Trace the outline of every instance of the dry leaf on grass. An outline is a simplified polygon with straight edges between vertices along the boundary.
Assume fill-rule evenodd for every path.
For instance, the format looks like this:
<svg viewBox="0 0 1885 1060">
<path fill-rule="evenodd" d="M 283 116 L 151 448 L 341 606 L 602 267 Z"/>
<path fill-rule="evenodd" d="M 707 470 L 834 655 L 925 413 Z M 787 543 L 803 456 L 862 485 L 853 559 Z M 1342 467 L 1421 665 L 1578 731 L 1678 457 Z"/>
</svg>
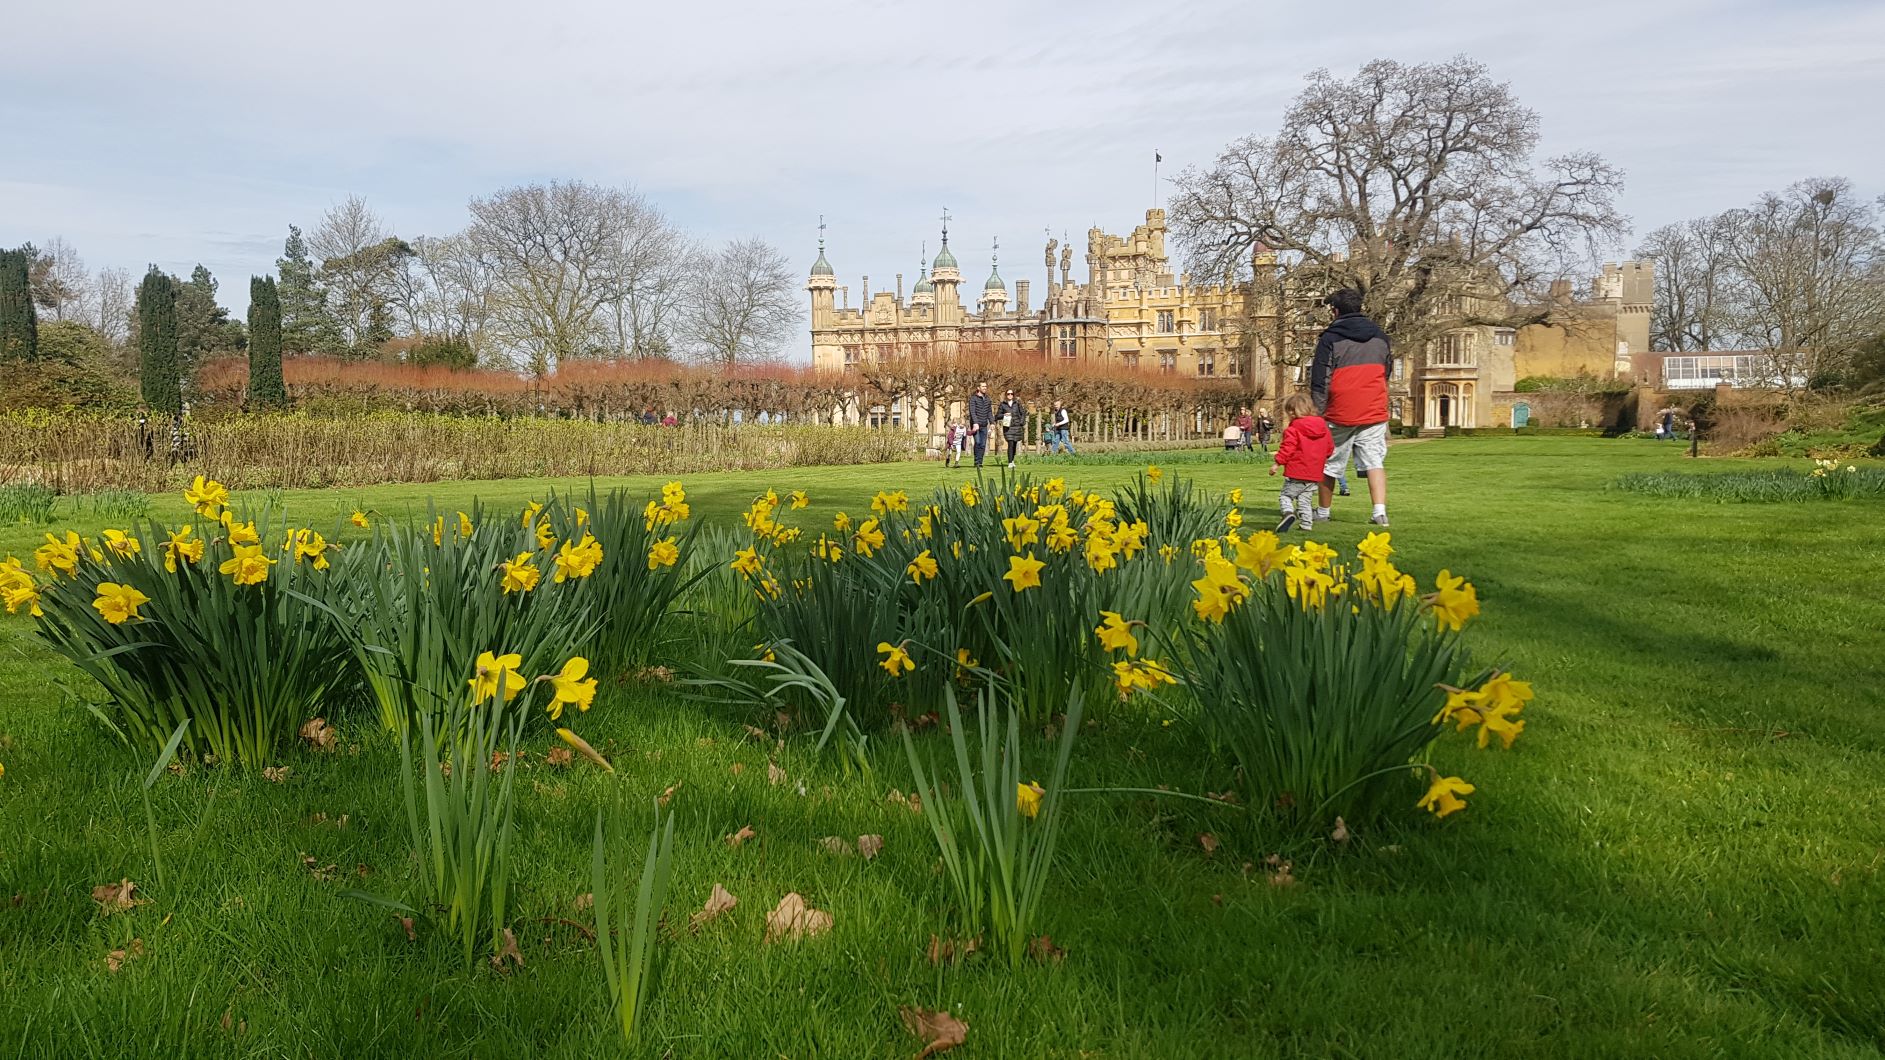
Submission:
<svg viewBox="0 0 1885 1060">
<path fill-rule="evenodd" d="M 860 835 L 857 840 L 857 852 L 866 860 L 874 859 L 881 851 L 883 846 L 883 836 L 874 834 Z"/>
<path fill-rule="evenodd" d="M 669 666 L 644 666 L 637 670 L 635 676 L 638 681 L 645 683 L 671 683 L 675 677 L 675 672 Z"/>
<path fill-rule="evenodd" d="M 886 796 L 886 802 L 906 809 L 913 813 L 921 814 L 921 800 L 919 795 L 915 793 L 906 796 L 898 789 L 892 789 Z"/>
<path fill-rule="evenodd" d="M 737 776 L 743 773 L 746 767 L 742 762 L 733 762 L 729 767 L 730 774 Z"/>
<path fill-rule="evenodd" d="M 525 961 L 517 945 L 516 939 L 511 929 L 505 928 L 503 932 L 503 942 L 499 952 L 490 958 L 491 966 L 503 974 L 514 968 L 520 968 L 524 966 Z"/>
<path fill-rule="evenodd" d="M 573 761 L 573 753 L 567 746 L 553 746 L 548 751 L 544 760 L 553 767 L 561 768 L 569 766 Z"/>
<path fill-rule="evenodd" d="M 141 938 L 134 938 L 126 948 L 115 949 L 108 954 L 105 960 L 108 971 L 115 975 L 127 961 L 140 956 L 144 953 L 144 945 Z"/>
<path fill-rule="evenodd" d="M 400 925 L 403 929 L 409 942 L 416 942 L 416 934 L 413 917 L 395 916 L 394 918 Z"/>
<path fill-rule="evenodd" d="M 1045 963 L 1051 961 L 1057 962 L 1065 958 L 1065 950 L 1053 944 L 1050 936 L 1044 934 L 1030 939 L 1028 946 L 1028 953 L 1035 960 Z"/>
<path fill-rule="evenodd" d="M 784 783 L 787 779 L 787 773 L 775 763 L 769 761 L 767 774 L 770 785 L 776 786 Z"/>
<path fill-rule="evenodd" d="M 927 953 L 929 963 L 934 967 L 946 960 L 955 963 L 978 951 L 980 947 L 980 937 L 963 940 L 943 940 L 932 933 Z"/>
<path fill-rule="evenodd" d="M 135 893 L 138 885 L 126 878 L 115 884 L 99 885 L 92 890 L 92 897 L 106 914 L 128 910 L 145 903 L 145 899 L 136 898 Z"/>
<path fill-rule="evenodd" d="M 233 1009 L 226 1009 L 220 1020 L 220 1027 L 225 1032 L 233 1032 L 238 1035 L 245 1034 L 247 1028 L 246 1019 L 238 1020 L 233 1020 Z"/>
<path fill-rule="evenodd" d="M 690 930 L 697 930 L 705 923 L 733 909 L 737 904 L 737 898 L 725 890 L 721 884 L 715 883 L 708 899 L 701 910 L 690 916 Z"/>
<path fill-rule="evenodd" d="M 337 865 L 333 864 L 320 866 L 316 858 L 302 851 L 299 856 L 303 867 L 318 881 L 327 882 L 334 880 L 337 875 Z"/>
<path fill-rule="evenodd" d="M 1334 828 L 1331 834 L 1331 839 L 1338 843 L 1345 843 L 1350 840 L 1351 834 L 1343 818 L 1338 816 L 1335 821 Z"/>
<path fill-rule="evenodd" d="M 746 841 L 755 837 L 756 833 L 750 825 L 745 825 L 738 832 L 727 835 L 724 839 L 729 847 L 737 848 Z"/>
<path fill-rule="evenodd" d="M 683 782 L 678 782 L 667 787 L 657 799 L 658 806 L 664 808 L 668 805 L 672 797 L 682 785 Z"/>
<path fill-rule="evenodd" d="M 573 902 L 573 907 L 576 912 L 582 912 L 590 910 L 593 906 L 594 902 L 594 894 L 592 892 L 579 895 Z"/>
<path fill-rule="evenodd" d="M 1219 847 L 1220 843 L 1214 833 L 1206 832 L 1198 835 L 1198 842 L 1207 856 L 1213 855 Z"/>
<path fill-rule="evenodd" d="M 914 1007 L 907 1006 L 900 1009 L 902 1019 L 907 1029 L 927 1044 L 917 1060 L 946 1051 L 964 1043 L 969 1026 L 946 1011 L 928 1011 Z"/>
<path fill-rule="evenodd" d="M 809 907 L 797 892 L 792 892 L 783 897 L 775 908 L 768 914 L 765 941 L 769 943 L 779 941 L 797 941 L 804 937 L 820 935 L 832 927 L 832 919 L 829 913 Z"/>
<path fill-rule="evenodd" d="M 282 766 L 272 766 L 263 768 L 261 775 L 265 780 L 276 783 L 284 783 L 292 773 L 292 767 Z"/>
<path fill-rule="evenodd" d="M 762 743 L 770 741 L 770 736 L 761 728 L 748 724 L 742 726 L 746 735 L 757 741 Z"/>
<path fill-rule="evenodd" d="M 302 724 L 298 730 L 300 738 L 304 740 L 312 750 L 331 753 L 338 750 L 336 731 L 328 725 L 324 717 L 315 717 Z"/>
<path fill-rule="evenodd" d="M 1279 854 L 1273 853 L 1266 858 L 1265 863 L 1272 871 L 1268 879 L 1272 886 L 1284 887 L 1293 885 L 1298 882 L 1292 874 L 1293 862 L 1282 858 Z"/>
<path fill-rule="evenodd" d="M 818 845 L 827 853 L 840 856 L 847 856 L 854 852 L 850 844 L 839 836 L 826 836 L 817 840 Z"/>
</svg>

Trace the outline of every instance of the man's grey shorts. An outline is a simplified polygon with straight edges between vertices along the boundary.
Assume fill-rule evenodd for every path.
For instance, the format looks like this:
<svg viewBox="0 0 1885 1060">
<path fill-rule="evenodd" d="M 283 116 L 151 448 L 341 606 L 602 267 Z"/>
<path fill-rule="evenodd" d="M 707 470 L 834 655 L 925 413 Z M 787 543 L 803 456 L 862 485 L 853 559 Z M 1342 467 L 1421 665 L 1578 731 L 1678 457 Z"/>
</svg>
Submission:
<svg viewBox="0 0 1885 1060">
<path fill-rule="evenodd" d="M 1352 453 L 1356 468 L 1362 472 L 1384 467 L 1388 438 L 1388 426 L 1386 421 L 1374 424 L 1357 426 L 1330 424 L 1334 447 L 1333 452 L 1325 467 L 1325 475 L 1331 479 L 1344 475 Z"/>
</svg>

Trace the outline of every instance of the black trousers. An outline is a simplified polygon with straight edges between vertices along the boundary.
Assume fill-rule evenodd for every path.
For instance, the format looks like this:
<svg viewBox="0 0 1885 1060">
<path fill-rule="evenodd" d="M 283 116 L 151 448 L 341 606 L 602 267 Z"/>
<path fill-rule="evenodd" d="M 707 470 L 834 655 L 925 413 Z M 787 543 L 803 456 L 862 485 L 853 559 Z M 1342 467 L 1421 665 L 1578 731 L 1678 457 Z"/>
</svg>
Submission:
<svg viewBox="0 0 1885 1060">
<path fill-rule="evenodd" d="M 988 429 L 985 425 L 974 432 L 973 443 L 974 466 L 979 468 L 983 465 L 987 444 Z"/>
<path fill-rule="evenodd" d="M 1018 447 L 1020 443 L 1018 439 L 1009 438 L 1006 442 L 1008 463 L 1014 464 Z"/>
</svg>

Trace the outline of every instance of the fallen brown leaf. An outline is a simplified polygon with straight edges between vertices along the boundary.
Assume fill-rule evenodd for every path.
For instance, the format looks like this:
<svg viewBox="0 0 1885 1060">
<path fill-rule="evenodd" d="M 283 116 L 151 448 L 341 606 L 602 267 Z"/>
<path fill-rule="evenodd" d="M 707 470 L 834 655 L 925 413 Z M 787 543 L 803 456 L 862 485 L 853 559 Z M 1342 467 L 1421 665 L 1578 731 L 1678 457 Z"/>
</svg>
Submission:
<svg viewBox="0 0 1885 1060">
<path fill-rule="evenodd" d="M 337 865 L 333 864 L 320 866 L 316 858 L 302 851 L 300 857 L 302 866 L 319 882 L 328 882 L 334 880 L 337 875 Z"/>
<path fill-rule="evenodd" d="M 928 1011 L 907 1005 L 899 1010 L 907 1030 L 927 1044 L 917 1060 L 946 1051 L 964 1043 L 969 1026 L 946 1011 Z"/>
<path fill-rule="evenodd" d="M 491 773 L 500 773 L 509 764 L 511 756 L 507 752 L 500 750 L 492 751 L 490 766 Z"/>
<path fill-rule="evenodd" d="M 794 720 L 791 714 L 785 711 L 776 711 L 774 721 L 774 728 L 776 732 L 782 734 L 790 729 Z"/>
<path fill-rule="evenodd" d="M 978 951 L 980 947 L 980 936 L 964 940 L 943 940 L 932 933 L 927 953 L 929 963 L 935 967 L 945 960 L 955 963 Z"/>
<path fill-rule="evenodd" d="M 1028 946 L 1029 955 L 1038 961 L 1045 963 L 1051 961 L 1059 962 L 1065 958 L 1065 950 L 1053 944 L 1050 936 L 1044 934 L 1030 939 Z"/>
<path fill-rule="evenodd" d="M 846 856 L 854 853 L 850 843 L 840 837 L 834 836 L 826 836 L 817 840 L 818 845 L 828 853 L 841 856 Z"/>
<path fill-rule="evenodd" d="M 675 672 L 667 666 L 646 666 L 639 669 L 635 675 L 638 680 L 645 683 L 669 683 L 674 680 Z"/>
<path fill-rule="evenodd" d="M 226 1009 L 220 1020 L 220 1028 L 225 1032 L 233 1032 L 238 1035 L 245 1034 L 247 1028 L 246 1019 L 238 1020 L 233 1020 L 233 1009 Z"/>
<path fill-rule="evenodd" d="M 678 782 L 667 787 L 657 799 L 658 806 L 665 808 L 669 803 L 676 791 L 682 786 L 682 782 Z"/>
<path fill-rule="evenodd" d="M 791 892 L 784 896 L 773 910 L 768 914 L 765 941 L 769 943 L 783 940 L 797 941 L 804 937 L 820 935 L 832 927 L 832 919 L 829 913 L 809 907 L 797 892 Z"/>
<path fill-rule="evenodd" d="M 115 884 L 99 885 L 92 890 L 92 897 L 106 914 L 129 910 L 147 901 L 134 897 L 137 885 L 126 878 Z"/>
<path fill-rule="evenodd" d="M 144 945 L 141 938 L 134 938 L 127 947 L 113 950 L 105 959 L 107 968 L 110 973 L 116 974 L 127 961 L 140 956 L 144 953 Z"/>
<path fill-rule="evenodd" d="M 569 766 L 573 761 L 573 753 L 567 746 L 552 746 L 545 756 L 545 760 L 550 766 L 561 768 Z"/>
<path fill-rule="evenodd" d="M 713 886 L 709 897 L 701 910 L 690 916 L 690 929 L 697 931 L 703 924 L 734 908 L 737 904 L 737 898 L 725 890 L 723 886 L 716 882 Z"/>
<path fill-rule="evenodd" d="M 764 729 L 746 723 L 743 727 L 746 735 L 759 742 L 770 742 L 770 736 Z"/>
<path fill-rule="evenodd" d="M 580 912 L 586 911 L 593 908 L 594 900 L 594 893 L 584 893 L 573 900 L 573 907 L 575 911 Z"/>
<path fill-rule="evenodd" d="M 1292 886 L 1298 882 L 1292 874 L 1293 862 L 1282 858 L 1277 854 L 1272 854 L 1267 857 L 1265 863 L 1273 870 L 1268 879 L 1271 885 L 1281 887 Z"/>
<path fill-rule="evenodd" d="M 857 841 L 857 852 L 866 860 L 874 859 L 881 851 L 883 846 L 883 836 L 874 834 L 860 835 Z"/>
<path fill-rule="evenodd" d="M 322 752 L 333 752 L 338 750 L 336 733 L 334 729 L 328 725 L 324 717 L 315 717 L 303 723 L 298 730 L 300 738 L 304 740 L 312 750 Z"/>
<path fill-rule="evenodd" d="M 1213 833 L 1205 832 L 1198 835 L 1198 842 L 1207 856 L 1213 855 L 1220 846 L 1220 842 Z"/>
<path fill-rule="evenodd" d="M 746 767 L 742 762 L 733 762 L 729 767 L 730 774 L 737 776 L 743 773 Z"/>
<path fill-rule="evenodd" d="M 906 796 L 898 789 L 892 789 L 886 796 L 886 802 L 902 807 L 913 813 L 921 813 L 921 803 L 920 796 L 915 793 Z"/>
<path fill-rule="evenodd" d="M 731 847 L 737 848 L 746 841 L 755 837 L 756 833 L 750 825 L 746 825 L 736 832 L 724 837 L 726 843 Z"/>
<path fill-rule="evenodd" d="M 1334 829 L 1331 834 L 1332 840 L 1338 843 L 1345 843 L 1349 841 L 1351 836 L 1343 818 L 1338 816 L 1335 821 Z"/>
<path fill-rule="evenodd" d="M 262 771 L 262 776 L 265 780 L 276 783 L 284 783 L 292 773 L 292 767 L 284 766 L 265 767 Z"/>
<path fill-rule="evenodd" d="M 788 778 L 786 772 L 775 763 L 768 761 L 768 780 L 771 785 L 776 786 L 785 782 Z"/>
<path fill-rule="evenodd" d="M 489 958 L 492 966 L 501 973 L 506 973 L 513 968 L 522 968 L 525 962 L 511 929 L 505 928 L 503 932 L 503 943 L 498 953 Z"/>
<path fill-rule="evenodd" d="M 373 873 L 371 867 L 364 863 L 357 863 L 355 870 L 357 876 L 362 879 L 368 878 Z"/>
<path fill-rule="evenodd" d="M 403 929 L 409 941 L 416 942 L 416 934 L 413 917 L 395 916 L 394 918 L 400 925 Z"/>
</svg>

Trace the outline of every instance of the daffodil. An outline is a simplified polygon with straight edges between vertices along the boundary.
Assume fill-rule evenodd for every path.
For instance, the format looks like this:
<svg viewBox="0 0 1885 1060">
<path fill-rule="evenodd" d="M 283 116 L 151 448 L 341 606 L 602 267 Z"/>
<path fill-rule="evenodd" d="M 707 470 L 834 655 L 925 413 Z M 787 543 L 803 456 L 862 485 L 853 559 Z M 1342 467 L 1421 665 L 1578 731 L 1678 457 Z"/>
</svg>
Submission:
<svg viewBox="0 0 1885 1060">
<path fill-rule="evenodd" d="M 520 526 L 530 528 L 537 520 L 538 515 L 542 512 L 544 505 L 537 501 L 531 501 L 522 509 Z"/>
<path fill-rule="evenodd" d="M 82 543 L 76 532 L 68 531 L 63 540 L 50 533 L 45 534 L 46 544 L 38 547 L 34 554 L 36 565 L 42 571 L 69 576 L 76 576 Z"/>
<path fill-rule="evenodd" d="M 1465 808 L 1466 804 L 1458 796 L 1472 794 L 1477 788 L 1459 777 L 1439 777 L 1436 773 L 1427 792 L 1417 803 L 1418 807 L 1430 810 L 1438 818 L 1442 818 L 1458 810 Z"/>
<path fill-rule="evenodd" d="M 907 510 L 909 498 L 907 492 L 902 490 L 891 492 L 885 492 L 881 491 L 874 496 L 871 503 L 872 510 L 883 516 L 895 512 L 903 512 Z"/>
<path fill-rule="evenodd" d="M 917 535 L 924 539 L 932 538 L 934 531 L 934 518 L 932 513 L 925 513 L 919 517 L 917 525 Z"/>
<path fill-rule="evenodd" d="M 1438 625 L 1458 632 L 1467 621 L 1478 614 L 1480 610 L 1476 589 L 1462 577 L 1452 576 L 1449 570 L 1443 569 L 1436 578 L 1436 591 L 1426 598 Z"/>
<path fill-rule="evenodd" d="M 1150 465 L 1146 471 L 1146 477 L 1151 483 L 1156 484 L 1160 482 L 1164 473 L 1162 469 L 1155 465 Z"/>
<path fill-rule="evenodd" d="M 1086 542 L 1084 552 L 1087 563 L 1094 572 L 1099 573 L 1118 567 L 1118 549 L 1115 543 L 1109 536 L 1096 533 L 1089 536 Z"/>
<path fill-rule="evenodd" d="M 370 521 L 366 513 L 360 510 L 355 510 L 350 517 L 350 521 L 353 526 L 362 529 L 370 529 Z"/>
<path fill-rule="evenodd" d="M 541 578 L 541 570 L 533 562 L 534 552 L 520 552 L 512 559 L 499 564 L 502 593 L 507 595 L 511 593 L 527 593 L 537 587 Z"/>
<path fill-rule="evenodd" d="M 140 618 L 138 608 L 149 601 L 149 597 L 134 587 L 108 582 L 98 584 L 93 606 L 109 624 L 118 625 L 131 619 Z"/>
<path fill-rule="evenodd" d="M 585 678 L 589 668 L 589 661 L 580 655 L 567 660 L 560 673 L 542 678 L 551 684 L 554 693 L 552 702 L 545 707 L 552 720 L 559 720 L 565 706 L 573 705 L 585 712 L 590 709 L 597 690 L 597 681 L 593 678 Z"/>
<path fill-rule="evenodd" d="M 576 506 L 572 508 L 574 519 L 574 525 L 578 528 L 584 527 L 589 523 L 590 516 L 587 510 L 579 506 Z"/>
<path fill-rule="evenodd" d="M 534 532 L 539 548 L 547 550 L 556 546 L 558 540 L 549 520 L 544 518 L 536 527 Z"/>
<path fill-rule="evenodd" d="M 763 569 L 763 560 L 758 554 L 756 548 L 748 547 L 736 551 L 735 556 L 729 566 L 747 578 L 751 578 L 760 574 Z"/>
<path fill-rule="evenodd" d="M 964 484 L 959 489 L 959 494 L 965 506 L 973 508 L 979 503 L 980 493 L 973 484 Z"/>
<path fill-rule="evenodd" d="M 843 511 L 839 511 L 834 515 L 833 522 L 834 530 L 839 533 L 846 533 L 850 532 L 854 524 L 850 516 Z"/>
<path fill-rule="evenodd" d="M 958 679 L 966 679 L 968 672 L 978 666 L 979 662 L 967 648 L 958 648 L 956 652 L 956 660 L 958 671 Z"/>
<path fill-rule="evenodd" d="M 1159 546 L 1158 553 L 1162 560 L 1168 565 L 1182 552 L 1177 546 L 1169 544 Z"/>
<path fill-rule="evenodd" d="M 930 550 L 925 549 L 916 555 L 906 567 L 906 572 L 912 579 L 914 583 L 920 585 L 925 578 L 936 578 L 939 571 L 939 564 L 931 554 Z"/>
<path fill-rule="evenodd" d="M 1237 573 L 1236 567 L 1229 561 L 1216 555 L 1204 559 L 1205 575 L 1191 583 L 1199 597 L 1192 603 L 1198 618 L 1219 622 L 1246 598 L 1248 589 Z"/>
<path fill-rule="evenodd" d="M 16 558 L 9 554 L 0 564 L 0 602 L 4 602 L 8 614 L 16 614 L 24 607 L 34 617 L 44 617 L 40 605 L 40 595 L 37 584 L 31 574 L 24 569 Z"/>
<path fill-rule="evenodd" d="M 585 533 L 580 540 L 564 542 L 553 559 L 554 574 L 553 582 L 560 584 L 571 579 L 587 578 L 596 571 L 604 557 L 601 545 L 593 535 Z"/>
<path fill-rule="evenodd" d="M 1066 489 L 1064 477 L 1054 477 L 1045 481 L 1042 485 L 1042 489 L 1048 496 L 1057 498 L 1063 495 Z"/>
<path fill-rule="evenodd" d="M 1241 506 L 1243 502 L 1244 490 L 1240 487 L 1228 490 L 1227 499 L 1230 504 L 1234 506 Z"/>
<path fill-rule="evenodd" d="M 1102 623 L 1093 631 L 1106 651 L 1125 651 L 1128 656 L 1137 656 L 1139 644 L 1131 630 L 1134 623 L 1127 622 L 1118 611 L 1101 610 Z"/>
<path fill-rule="evenodd" d="M 860 524 L 854 537 L 856 551 L 867 558 L 873 555 L 875 551 L 882 548 L 885 542 L 885 537 L 876 518 L 871 518 Z"/>
<path fill-rule="evenodd" d="M 837 542 L 822 533 L 814 545 L 812 552 L 814 556 L 832 563 L 840 562 L 844 554 L 844 548 Z"/>
<path fill-rule="evenodd" d="M 914 671 L 915 665 L 904 644 L 893 645 L 887 642 L 880 642 L 876 650 L 886 656 L 878 664 L 893 678 L 898 678 L 902 673 Z"/>
<path fill-rule="evenodd" d="M 176 573 L 179 560 L 193 564 L 200 562 L 205 552 L 205 542 L 199 539 L 191 540 L 195 529 L 189 525 L 184 525 L 168 537 L 162 544 L 166 572 Z"/>
<path fill-rule="evenodd" d="M 239 545 L 234 547 L 232 557 L 220 564 L 219 573 L 230 576 L 234 584 L 239 586 L 258 585 L 267 579 L 270 567 L 277 561 L 264 555 L 260 545 Z"/>
<path fill-rule="evenodd" d="M 1234 529 L 1240 527 L 1243 523 L 1243 515 L 1239 509 L 1233 508 L 1227 512 L 1225 518 L 1226 526 Z"/>
<path fill-rule="evenodd" d="M 207 517 L 215 517 L 220 509 L 227 504 L 229 497 L 228 489 L 220 483 L 197 474 L 194 479 L 191 486 L 184 491 L 184 498 L 198 514 Z"/>
<path fill-rule="evenodd" d="M 522 661 L 520 653 L 512 653 L 499 656 L 491 651 L 484 651 L 476 659 L 474 676 L 469 682 L 473 705 L 479 705 L 496 696 L 501 696 L 503 702 L 509 703 L 529 684 L 518 671 Z"/>
<path fill-rule="evenodd" d="M 1387 563 L 1394 550 L 1390 543 L 1390 534 L 1386 532 L 1371 532 L 1364 537 L 1357 547 L 1357 554 L 1367 561 Z"/>
<path fill-rule="evenodd" d="M 1004 531 L 1011 549 L 1018 552 L 1025 547 L 1036 542 L 1041 525 L 1037 520 L 1024 516 L 1016 516 L 1002 520 Z"/>
<path fill-rule="evenodd" d="M 117 529 L 105 529 L 102 533 L 109 551 L 121 557 L 129 558 L 141 554 L 141 543 L 138 538 Z"/>
<path fill-rule="evenodd" d="M 1037 587 L 1042 584 L 1040 573 L 1045 566 L 1044 562 L 1036 559 L 1033 552 L 1029 551 L 1025 557 L 1017 555 L 1009 557 L 1009 571 L 1002 577 L 1011 583 L 1014 592 L 1019 593 L 1030 587 Z"/>
<path fill-rule="evenodd" d="M 225 538 L 231 546 L 260 545 L 260 536 L 253 520 L 246 522 L 238 522 L 231 511 L 223 511 L 221 519 L 225 532 Z"/>
<path fill-rule="evenodd" d="M 461 510 L 456 513 L 458 534 L 461 539 L 469 539 L 473 536 L 475 529 L 474 523 L 468 514 Z"/>
<path fill-rule="evenodd" d="M 1032 819 L 1038 817 L 1046 790 L 1036 781 L 1017 784 L 1017 809 L 1022 816 Z"/>
<path fill-rule="evenodd" d="M 671 536 L 651 544 L 647 558 L 647 568 L 652 571 L 664 567 L 673 567 L 679 559 L 679 553 L 676 537 Z"/>
<path fill-rule="evenodd" d="M 791 510 L 798 510 L 803 509 L 809 506 L 809 499 L 806 491 L 802 489 L 792 491 L 789 500 L 789 506 Z"/>
<path fill-rule="evenodd" d="M 443 516 L 438 516 L 435 520 L 431 535 L 435 546 L 442 546 L 445 522 Z"/>
<path fill-rule="evenodd" d="M 290 539 L 289 544 L 293 560 L 297 565 L 307 559 L 315 570 L 322 571 L 329 569 L 330 563 L 327 555 L 328 545 L 324 537 L 319 533 L 310 529 L 301 529 L 294 532 Z"/>
</svg>

